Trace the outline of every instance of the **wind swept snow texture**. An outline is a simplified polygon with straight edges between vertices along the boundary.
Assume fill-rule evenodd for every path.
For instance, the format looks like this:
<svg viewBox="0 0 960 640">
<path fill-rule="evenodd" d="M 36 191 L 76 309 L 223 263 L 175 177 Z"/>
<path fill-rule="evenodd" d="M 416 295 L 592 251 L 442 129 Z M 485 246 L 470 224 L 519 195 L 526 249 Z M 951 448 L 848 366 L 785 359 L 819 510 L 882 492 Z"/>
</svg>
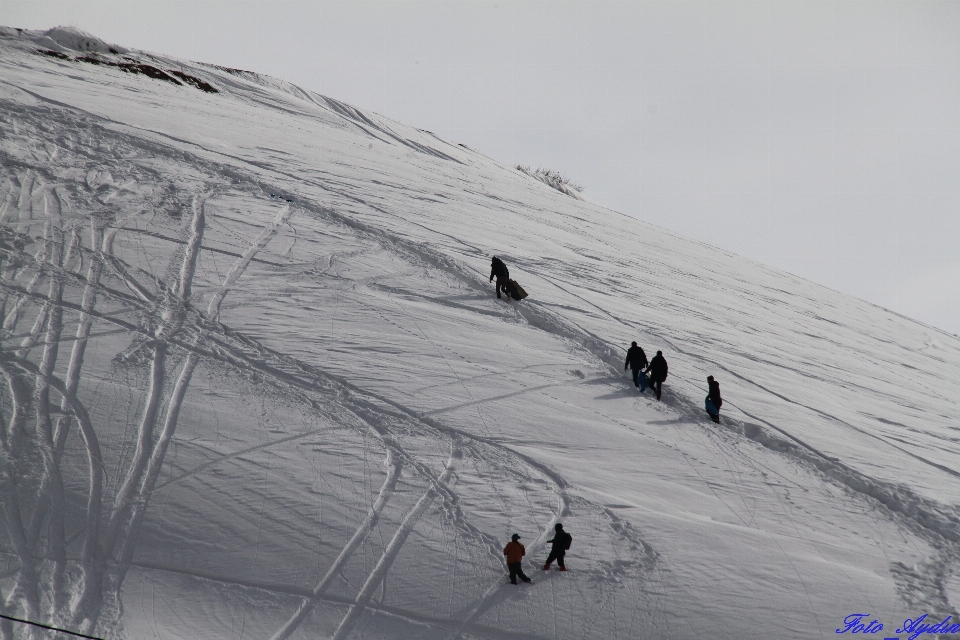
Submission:
<svg viewBox="0 0 960 640">
<path fill-rule="evenodd" d="M 960 595 L 960 439 L 960 341 L 882 309 L 556 192 L 476 152 L 275 79 L 122 49 L 65 28 L 46 32 L 0 31 L 0 240 L 3 344 L 0 350 L 0 536 L 3 561 L 0 607 L 4 613 L 111 638 L 681 639 L 834 637 L 844 615 L 868 611 L 889 626 L 919 614 L 954 615 Z M 671 368 L 661 403 L 638 393 L 621 367 L 630 340 L 665 354 Z M 180 72 L 219 89 L 217 94 L 77 58 L 93 55 Z M 503 258 L 531 296 L 520 303 L 496 299 L 486 271 L 493 253 Z M 515 531 L 526 544 L 533 585 L 509 586 L 501 548 Z M 565 573 L 539 571 L 558 520 L 574 536 Z M 708 373 L 720 380 L 725 400 L 721 426 L 710 422 L 702 407 Z M 0 638 L 47 637 L 4 621 Z"/>
</svg>

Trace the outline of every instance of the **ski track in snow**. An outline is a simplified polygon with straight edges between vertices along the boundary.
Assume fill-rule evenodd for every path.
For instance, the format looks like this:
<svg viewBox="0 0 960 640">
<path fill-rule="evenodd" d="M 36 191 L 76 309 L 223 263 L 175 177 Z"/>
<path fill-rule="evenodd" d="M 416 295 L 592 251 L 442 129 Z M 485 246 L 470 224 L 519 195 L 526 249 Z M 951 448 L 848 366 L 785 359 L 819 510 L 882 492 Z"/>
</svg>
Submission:
<svg viewBox="0 0 960 640">
<path fill-rule="evenodd" d="M 793 433 L 781 416 L 765 417 L 745 402 L 728 400 L 720 429 L 706 423 L 697 395 L 704 392 L 674 364 L 660 405 L 639 397 L 621 373 L 621 337 L 633 335 L 744 383 L 764 395 L 877 442 L 951 477 L 959 472 L 820 407 L 794 399 L 715 358 L 684 347 L 684 333 L 624 317 L 599 301 L 610 294 L 539 257 L 513 257 L 514 271 L 537 279 L 544 293 L 520 303 L 492 301 L 481 262 L 490 259 L 484 243 L 392 203 L 393 191 L 418 191 L 404 184 L 364 180 L 320 168 L 300 173 L 135 122 L 123 122 L 68 102 L 48 86 L 24 84 L 34 68 L 15 74 L 4 65 L 0 192 L 5 394 L 3 520 L 9 534 L 2 610 L 117 638 L 142 626 L 125 598 L 143 585 L 177 594 L 177 579 L 220 594 L 199 599 L 198 610 L 220 621 L 212 630 L 189 611 L 161 630 L 153 613 L 153 637 L 173 637 L 199 627 L 219 637 L 332 637 L 526 638 L 703 637 L 711 627 L 675 604 L 698 596 L 683 549 L 705 545 L 669 531 L 687 516 L 656 503 L 610 503 L 562 449 L 537 448 L 543 431 L 520 432 L 505 422 L 502 407 L 535 406 L 638 438 L 682 462 L 678 495 L 723 506 L 711 516 L 692 516 L 757 534 L 800 590 L 784 633 L 830 635 L 838 622 L 822 612 L 822 590 L 794 546 L 836 570 L 867 601 L 878 593 L 833 556 L 849 549 L 811 538 L 810 519 L 843 530 L 834 513 L 810 511 L 827 495 L 872 526 L 902 603 L 953 614 L 945 586 L 960 555 L 957 508 L 876 476 Z M 254 76 L 224 71 L 208 77 L 259 108 L 282 109 L 274 91 L 293 92 L 372 144 L 400 145 L 415 155 L 481 170 L 461 148 L 445 153 L 351 107 Z M 537 526 L 527 557 L 535 568 L 557 521 L 576 532 L 570 574 L 533 572 L 534 587 L 506 588 L 502 547 L 509 526 Z M 557 351 L 515 367 L 475 358 L 483 352 L 445 327 L 461 321 L 499 328 L 516 349 L 525 335 L 532 358 L 548 344 Z M 386 340 L 364 345 L 365 323 L 409 346 L 430 376 L 405 389 L 376 360 L 379 347 L 399 370 L 407 364 Z M 274 309 L 300 297 L 331 327 L 327 335 L 313 325 L 313 315 L 275 317 Z M 38 69 L 83 64 L 18 52 Z M 492 383 L 544 367 L 543 382 L 517 378 L 512 391 Z M 332 487 L 322 493 L 301 484 L 313 458 L 316 478 Z M 647 422 L 634 423 L 604 398 L 637 408 Z M 597 380 L 610 392 L 586 406 L 580 403 Z M 599 245 L 605 241 L 584 219 L 578 236 Z M 214 568 L 222 546 L 244 560 Z M 116 82 L 133 82 L 121 72 L 87 65 L 83 73 L 114 73 Z M 60 344 L 73 346 L 70 364 L 56 363 Z M 557 379 L 556 362 L 567 362 L 577 377 Z M 644 533 L 632 521 L 645 515 L 659 524 Z M 470 196 L 524 205 L 481 189 Z M 269 563 L 278 562 L 297 574 L 280 579 Z M 306 513 L 312 495 L 321 503 L 319 519 Z M 530 611 L 550 610 L 533 632 Z M 581 261 L 599 260 L 571 243 Z M 0 637 L 15 638 L 11 625 L 0 624 Z M 183 546 L 182 558 L 162 552 Z M 539 428 L 533 416 L 515 420 Z"/>
</svg>

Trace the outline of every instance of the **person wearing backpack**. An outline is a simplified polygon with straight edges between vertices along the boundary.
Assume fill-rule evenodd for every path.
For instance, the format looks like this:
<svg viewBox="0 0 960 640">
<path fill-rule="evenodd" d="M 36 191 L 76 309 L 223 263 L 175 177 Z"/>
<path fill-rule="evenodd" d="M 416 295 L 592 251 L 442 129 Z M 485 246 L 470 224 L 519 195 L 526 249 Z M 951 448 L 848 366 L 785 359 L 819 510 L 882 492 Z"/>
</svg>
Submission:
<svg viewBox="0 0 960 640">
<path fill-rule="evenodd" d="M 548 571 L 552 562 L 556 560 L 559 566 L 559 571 L 566 571 L 564 561 L 565 553 L 570 548 L 572 541 L 572 536 L 568 533 L 564 531 L 562 524 L 558 523 L 555 526 L 555 535 L 553 539 L 546 541 L 552 544 L 552 548 L 544 565 L 543 570 Z"/>
<path fill-rule="evenodd" d="M 525 548 L 523 544 L 519 542 L 520 536 L 514 532 L 510 541 L 503 550 L 503 553 L 506 557 L 507 564 L 510 574 L 510 583 L 516 585 L 518 577 L 525 582 L 530 583 L 531 579 L 525 575 L 522 569 L 522 559 L 525 555 Z"/>
<path fill-rule="evenodd" d="M 501 299 L 501 290 L 506 291 L 507 284 L 509 280 L 509 272 L 504 262 L 496 256 L 493 256 L 491 262 L 491 268 L 490 281 L 492 282 L 495 276 L 497 279 L 496 290 L 497 298 Z M 510 294 L 508 291 L 508 297 Z"/>
</svg>

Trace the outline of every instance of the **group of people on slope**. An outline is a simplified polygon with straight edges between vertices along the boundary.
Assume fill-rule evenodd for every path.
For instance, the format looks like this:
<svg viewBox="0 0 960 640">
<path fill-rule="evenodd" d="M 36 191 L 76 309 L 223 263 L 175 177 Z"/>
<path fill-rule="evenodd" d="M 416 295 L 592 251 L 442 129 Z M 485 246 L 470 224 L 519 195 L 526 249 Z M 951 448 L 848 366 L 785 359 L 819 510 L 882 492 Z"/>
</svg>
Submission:
<svg viewBox="0 0 960 640">
<path fill-rule="evenodd" d="M 654 390 L 657 400 L 661 400 L 662 386 L 668 375 L 668 366 L 661 350 L 657 352 L 653 359 L 648 363 L 644 350 L 634 341 L 627 352 L 624 370 L 629 367 L 632 371 L 632 378 L 634 383 L 643 393 L 648 386 Z"/>
<path fill-rule="evenodd" d="M 529 583 L 531 579 L 525 575 L 522 569 L 522 560 L 525 555 L 525 546 L 519 542 L 520 536 L 514 532 L 511 538 L 511 542 L 507 544 L 503 550 L 509 571 L 511 584 L 517 584 L 517 578 Z M 552 544 L 551 550 L 543 567 L 544 572 L 549 570 L 552 563 L 556 560 L 560 571 L 566 571 L 564 559 L 566 551 L 570 548 L 572 541 L 572 536 L 565 531 L 561 523 L 556 523 L 555 528 L 555 535 L 548 543 Z"/>
<path fill-rule="evenodd" d="M 653 359 L 648 363 L 644 350 L 634 340 L 626 355 L 624 370 L 631 369 L 634 384 L 643 393 L 649 385 L 655 392 L 657 400 L 661 400 L 662 384 L 667 379 L 668 365 L 662 353 L 659 349 Z M 710 417 L 715 423 L 719 423 L 719 410 L 722 404 L 719 384 L 712 375 L 707 377 L 708 387 L 708 394 L 705 399 L 705 409 Z"/>
<path fill-rule="evenodd" d="M 627 352 L 624 370 L 630 367 L 634 384 L 644 393 L 648 386 L 654 390 L 657 401 L 661 400 L 663 383 L 668 375 L 668 363 L 659 349 L 656 354 L 649 362 L 642 348 L 634 341 Z M 497 278 L 496 289 L 497 299 L 501 298 L 501 291 L 506 292 L 508 297 L 519 300 L 527 296 L 515 281 L 510 279 L 508 267 L 498 256 L 492 256 L 490 282 Z M 719 384 L 712 376 L 708 376 L 708 394 L 705 399 L 705 409 L 712 421 L 719 423 L 719 411 L 722 404 Z"/>
<path fill-rule="evenodd" d="M 643 393 L 648 386 L 654 390 L 657 401 L 661 400 L 663 383 L 668 375 L 668 365 L 662 351 L 658 350 L 653 358 L 648 362 L 645 352 L 634 340 L 626 355 L 624 370 L 631 369 L 633 382 Z M 520 536 L 515 532 L 503 550 L 509 571 L 511 584 L 517 584 L 518 577 L 525 582 L 532 582 L 522 569 L 522 560 L 525 555 L 525 546 L 519 542 Z M 542 569 L 549 570 L 551 563 L 557 561 L 560 571 L 566 571 L 564 557 L 572 542 L 572 536 L 563 530 L 563 524 L 557 523 L 555 527 L 555 537 L 547 542 L 552 544 L 551 551 Z M 490 281 L 497 280 L 496 287 L 497 299 L 501 298 L 501 292 L 507 293 L 508 297 L 521 298 L 515 292 L 516 283 L 509 278 L 509 269 L 499 257 L 492 256 Z M 711 376 L 707 376 L 708 393 L 705 399 L 705 408 L 709 416 L 715 423 L 719 423 L 719 410 L 722 404 L 719 383 Z"/>
</svg>

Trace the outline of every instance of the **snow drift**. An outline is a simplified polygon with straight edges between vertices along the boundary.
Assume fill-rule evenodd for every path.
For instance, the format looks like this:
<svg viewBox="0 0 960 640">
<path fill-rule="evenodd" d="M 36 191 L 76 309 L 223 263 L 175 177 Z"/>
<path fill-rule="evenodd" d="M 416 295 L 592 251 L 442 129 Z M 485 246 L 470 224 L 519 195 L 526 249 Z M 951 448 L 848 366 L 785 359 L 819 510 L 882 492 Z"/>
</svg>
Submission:
<svg viewBox="0 0 960 640">
<path fill-rule="evenodd" d="M 37 33 L 0 30 L 0 248 L 3 297 L 0 401 L 2 613 L 112 638 L 800 638 L 833 636 L 847 614 L 868 612 L 892 630 L 908 617 L 954 615 L 958 591 L 960 468 L 960 340 L 874 306 L 568 196 L 464 147 L 272 78 L 124 49 L 66 28 Z M 662 403 L 638 394 L 621 368 L 631 339 L 671 363 Z M 497 300 L 487 278 L 492 254 L 503 258 L 531 296 L 520 303 Z M 501 549 L 515 531 L 526 544 L 533 585 L 509 586 Z M 566 573 L 538 571 L 555 522 L 574 535 Z M 712 424 L 702 409 L 708 373 L 720 380 L 725 398 L 722 425 Z M 0 636 L 30 637 L 27 627 L 5 621 Z"/>
</svg>

